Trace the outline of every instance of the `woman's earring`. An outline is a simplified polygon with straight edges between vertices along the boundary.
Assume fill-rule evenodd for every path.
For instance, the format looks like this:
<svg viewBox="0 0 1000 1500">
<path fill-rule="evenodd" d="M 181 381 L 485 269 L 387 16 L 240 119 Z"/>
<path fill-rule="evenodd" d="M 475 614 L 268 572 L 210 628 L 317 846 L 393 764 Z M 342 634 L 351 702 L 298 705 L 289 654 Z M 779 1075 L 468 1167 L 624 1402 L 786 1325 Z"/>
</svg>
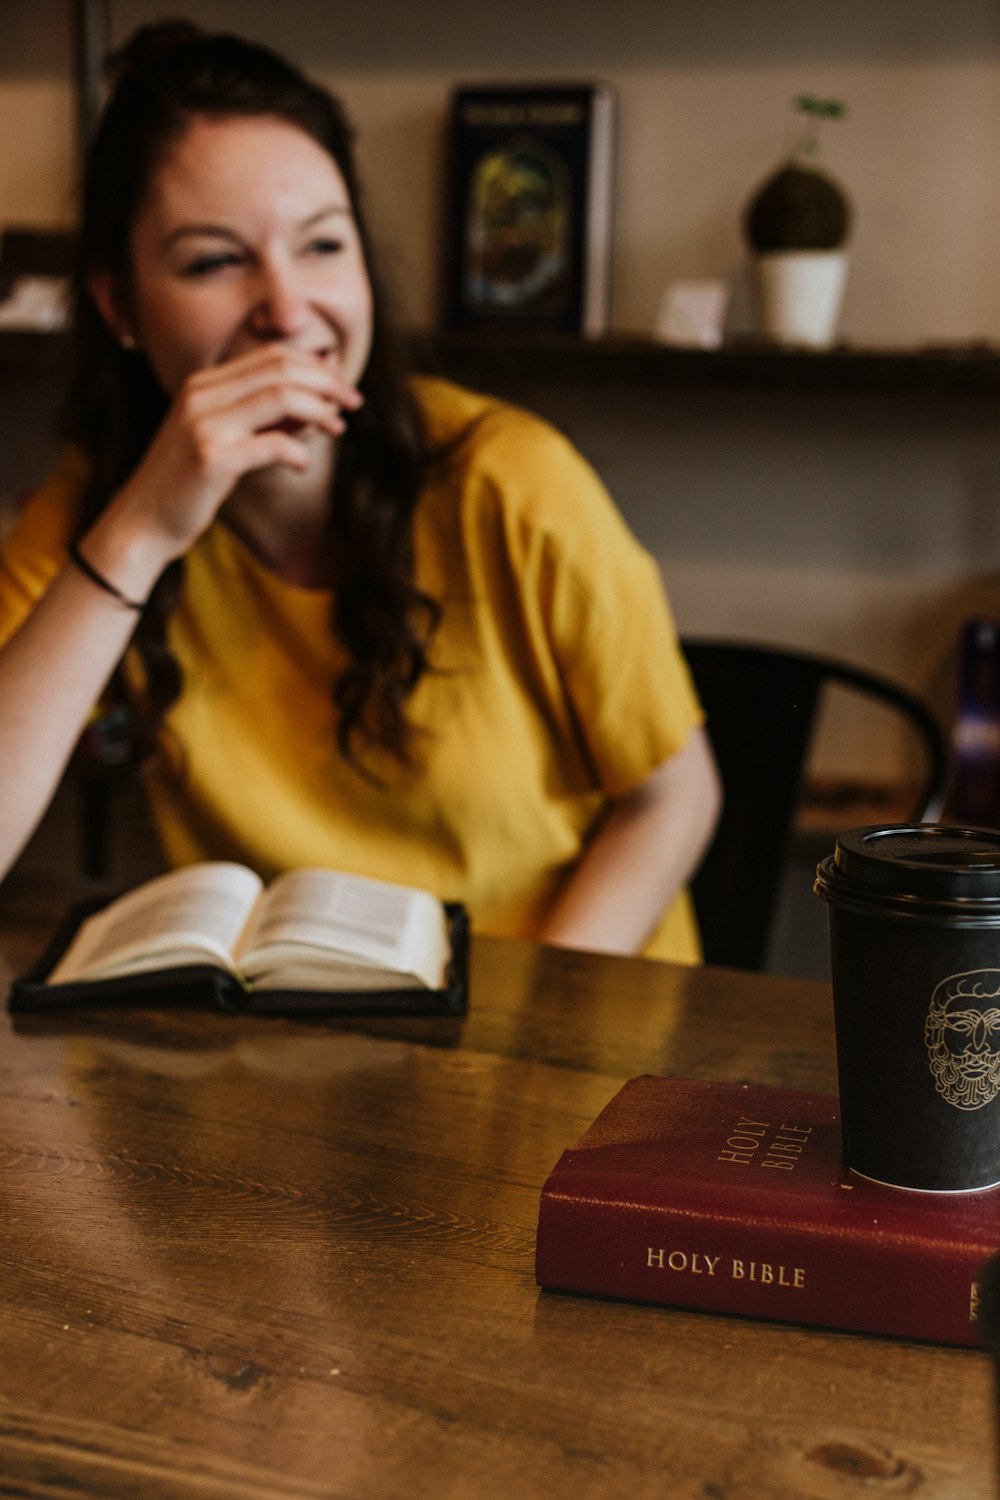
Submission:
<svg viewBox="0 0 1000 1500">
<path fill-rule="evenodd" d="M 137 342 L 133 335 L 129 333 L 123 333 L 120 337 L 119 341 L 122 348 L 128 351 L 134 351 L 138 347 Z"/>
</svg>

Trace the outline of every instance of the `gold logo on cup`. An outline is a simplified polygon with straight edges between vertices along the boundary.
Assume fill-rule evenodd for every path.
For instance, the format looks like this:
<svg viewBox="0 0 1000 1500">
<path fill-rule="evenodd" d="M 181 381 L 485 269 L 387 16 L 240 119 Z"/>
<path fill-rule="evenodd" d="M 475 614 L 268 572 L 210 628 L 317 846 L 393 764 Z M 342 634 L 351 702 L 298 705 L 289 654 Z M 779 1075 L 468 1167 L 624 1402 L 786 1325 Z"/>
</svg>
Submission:
<svg viewBox="0 0 1000 1500">
<path fill-rule="evenodd" d="M 924 1031 L 930 1067 L 937 1091 L 954 1107 L 972 1111 L 989 1104 L 1000 1092 L 1000 969 L 981 969 L 951 976 L 941 981 L 933 991 Z"/>
</svg>

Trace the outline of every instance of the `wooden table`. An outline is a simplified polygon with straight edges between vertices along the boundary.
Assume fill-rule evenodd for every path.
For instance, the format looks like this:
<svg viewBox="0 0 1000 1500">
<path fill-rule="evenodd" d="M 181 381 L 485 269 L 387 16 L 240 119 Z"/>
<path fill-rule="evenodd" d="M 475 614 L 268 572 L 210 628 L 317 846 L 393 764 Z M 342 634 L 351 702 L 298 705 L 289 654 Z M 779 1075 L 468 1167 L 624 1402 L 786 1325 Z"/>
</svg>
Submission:
<svg viewBox="0 0 1000 1500">
<path fill-rule="evenodd" d="M 823 985 L 580 955 L 482 936 L 473 942 L 471 1013 L 463 1023 L 416 1021 L 359 1025 L 240 1020 L 206 1013 L 94 1011 L 4 1024 L 0 1051 L 0 1188 L 3 1214 L 0 1325 L 0 1495 L 105 1500 L 434 1500 L 619 1497 L 679 1500 L 775 1500 L 914 1495 L 920 1500 L 972 1500 L 995 1495 L 994 1400 L 990 1361 L 981 1353 L 538 1292 L 532 1274 L 538 1192 L 549 1169 L 628 1076 L 650 1071 L 833 1090 L 835 1080 L 829 994 Z M 53 915 L 10 895 L 0 892 L 0 982 L 38 952 Z"/>
</svg>

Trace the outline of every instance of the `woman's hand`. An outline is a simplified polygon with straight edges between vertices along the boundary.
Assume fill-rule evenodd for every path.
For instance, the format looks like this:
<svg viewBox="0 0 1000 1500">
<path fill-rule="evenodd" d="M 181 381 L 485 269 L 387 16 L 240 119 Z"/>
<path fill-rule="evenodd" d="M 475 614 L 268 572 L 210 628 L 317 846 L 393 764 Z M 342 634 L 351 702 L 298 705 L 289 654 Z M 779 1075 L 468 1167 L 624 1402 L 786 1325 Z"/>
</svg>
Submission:
<svg viewBox="0 0 1000 1500">
<path fill-rule="evenodd" d="M 136 471 L 88 533 L 83 546 L 90 561 L 131 597 L 145 597 L 165 565 L 185 552 L 210 525 L 239 481 L 250 472 L 279 464 L 305 474 L 315 459 L 308 439 L 322 433 L 334 441 L 346 429 L 342 410 L 356 410 L 363 398 L 320 356 L 276 343 L 192 374 L 184 383 Z"/>
</svg>

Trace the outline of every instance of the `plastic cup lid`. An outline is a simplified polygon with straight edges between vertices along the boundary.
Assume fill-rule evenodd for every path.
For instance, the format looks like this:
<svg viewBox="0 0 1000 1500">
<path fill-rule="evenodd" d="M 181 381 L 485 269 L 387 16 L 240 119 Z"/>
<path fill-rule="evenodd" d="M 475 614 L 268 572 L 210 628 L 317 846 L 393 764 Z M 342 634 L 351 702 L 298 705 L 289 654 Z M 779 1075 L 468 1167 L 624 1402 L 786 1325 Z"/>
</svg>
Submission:
<svg viewBox="0 0 1000 1500">
<path fill-rule="evenodd" d="M 841 833 L 831 858 L 824 859 L 817 870 L 816 891 L 835 903 L 864 904 L 871 903 L 912 904 L 971 915 L 973 908 L 983 916 L 1000 916 L 1000 831 L 986 828 L 952 828 L 944 823 L 885 823 Z"/>
</svg>

